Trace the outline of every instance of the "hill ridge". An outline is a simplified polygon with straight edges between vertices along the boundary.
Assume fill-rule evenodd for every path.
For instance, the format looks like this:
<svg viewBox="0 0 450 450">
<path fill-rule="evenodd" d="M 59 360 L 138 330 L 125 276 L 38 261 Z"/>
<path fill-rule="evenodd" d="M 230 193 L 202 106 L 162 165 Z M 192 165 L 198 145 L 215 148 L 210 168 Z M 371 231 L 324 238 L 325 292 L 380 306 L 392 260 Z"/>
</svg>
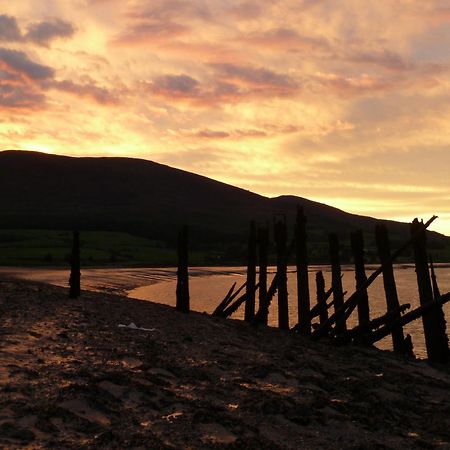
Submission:
<svg viewBox="0 0 450 450">
<path fill-rule="evenodd" d="M 3 206 L 0 210 L 0 221 L 2 228 L 71 229 L 113 231 L 124 231 L 132 234 L 165 241 L 173 245 L 180 226 L 187 223 L 191 229 L 191 242 L 194 247 L 207 249 L 214 248 L 224 249 L 236 244 L 245 245 L 249 221 L 254 220 L 262 224 L 271 223 L 274 214 L 284 214 L 291 229 L 297 205 L 303 205 L 308 219 L 308 236 L 319 253 L 326 254 L 328 232 L 336 232 L 346 243 L 351 230 L 362 229 L 370 240 L 376 223 L 381 222 L 388 224 L 394 244 L 409 238 L 409 224 L 352 214 L 331 206 L 301 197 L 286 195 L 271 198 L 200 175 L 145 159 L 121 157 L 71 157 L 19 150 L 0 151 L 0 190 Z M 435 232 L 429 232 L 430 244 L 436 248 L 450 247 L 450 238 Z"/>
</svg>

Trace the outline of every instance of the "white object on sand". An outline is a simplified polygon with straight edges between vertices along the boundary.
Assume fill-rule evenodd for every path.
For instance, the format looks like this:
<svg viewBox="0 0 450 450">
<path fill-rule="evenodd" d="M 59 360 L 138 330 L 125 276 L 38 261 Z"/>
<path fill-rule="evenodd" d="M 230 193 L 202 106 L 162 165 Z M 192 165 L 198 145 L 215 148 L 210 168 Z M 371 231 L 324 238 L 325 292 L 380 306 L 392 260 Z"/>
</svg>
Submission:
<svg viewBox="0 0 450 450">
<path fill-rule="evenodd" d="M 135 330 L 139 330 L 152 332 L 156 330 L 156 328 L 149 328 L 137 327 L 135 323 L 131 322 L 129 325 L 119 324 L 118 327 L 121 328 L 127 328 Z"/>
</svg>

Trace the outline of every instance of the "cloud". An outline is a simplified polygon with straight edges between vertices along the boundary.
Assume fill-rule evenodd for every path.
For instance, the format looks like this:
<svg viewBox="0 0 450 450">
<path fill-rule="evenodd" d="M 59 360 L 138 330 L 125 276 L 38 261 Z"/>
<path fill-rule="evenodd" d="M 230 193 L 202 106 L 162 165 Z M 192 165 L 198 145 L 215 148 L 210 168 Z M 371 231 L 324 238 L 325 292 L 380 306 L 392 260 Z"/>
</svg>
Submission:
<svg viewBox="0 0 450 450">
<path fill-rule="evenodd" d="M 291 134 L 299 131 L 299 127 L 295 125 L 286 125 L 261 123 L 257 126 L 259 127 L 249 128 L 210 129 L 210 128 L 187 130 L 180 130 L 181 135 L 189 137 L 216 140 L 225 140 L 223 139 L 239 140 L 256 139 Z"/>
<path fill-rule="evenodd" d="M 51 20 L 36 22 L 29 25 L 25 34 L 23 34 L 15 17 L 6 15 L 0 15 L 0 41 L 9 42 L 29 42 L 40 45 L 47 45 L 54 39 L 71 37 L 75 33 L 75 29 L 71 23 L 56 18 Z"/>
<path fill-rule="evenodd" d="M 20 51 L 3 48 L 0 48 L 0 105 L 2 109 L 7 108 L 34 110 L 43 106 L 45 102 L 45 96 L 42 92 L 42 84 L 54 76 L 54 70 L 50 67 L 36 63 L 30 59 L 26 53 Z"/>
<path fill-rule="evenodd" d="M 333 73 L 318 73 L 313 77 L 311 77 L 312 82 L 317 84 L 317 85 L 338 95 L 342 95 L 346 96 L 351 95 L 362 95 L 367 93 L 372 94 L 378 92 L 386 91 L 393 88 L 396 84 L 391 80 L 365 74 L 358 76 L 344 76 Z"/>
<path fill-rule="evenodd" d="M 179 75 L 167 75 L 161 76 L 155 79 L 152 84 L 152 89 L 154 93 L 165 95 L 167 94 L 177 96 L 175 95 L 186 96 L 197 96 L 199 84 L 197 80 L 185 74 Z"/>
<path fill-rule="evenodd" d="M 387 69 L 398 71 L 404 71 L 412 69 L 414 67 L 412 63 L 401 56 L 399 54 L 387 49 L 382 49 L 380 50 L 358 50 L 348 56 L 348 59 L 353 62 L 366 65 L 371 64 L 381 66 Z"/>
<path fill-rule="evenodd" d="M 0 15 L 0 41 L 4 41 L 9 42 L 19 41 L 23 38 L 19 28 L 15 17 L 10 16 L 6 15 Z"/>
<path fill-rule="evenodd" d="M 297 83 L 287 75 L 277 73 L 266 68 L 234 65 L 235 64 L 211 64 L 213 72 L 206 81 L 202 82 L 186 74 L 174 75 L 164 75 L 156 78 L 152 81 L 141 83 L 144 88 L 149 90 L 154 94 L 165 98 L 169 101 L 181 100 L 205 106 L 221 103 L 233 103 L 250 99 L 260 96 L 265 97 L 282 96 L 295 93 L 298 89 Z"/>
<path fill-rule="evenodd" d="M 330 45 L 324 37 L 320 36 L 314 36 L 302 35 L 290 28 L 280 27 L 278 28 L 274 28 L 264 31 L 253 32 L 238 38 L 238 41 L 267 49 L 272 49 L 276 50 L 283 49 L 294 51 L 307 50 L 329 50 Z"/>
<path fill-rule="evenodd" d="M 234 18 L 240 20 L 253 20 L 259 17 L 263 14 L 263 9 L 260 5 L 255 2 L 248 1 L 234 5 L 229 8 L 228 13 Z"/>
<path fill-rule="evenodd" d="M 190 27 L 173 22 L 158 21 L 156 20 L 151 22 L 139 23 L 131 26 L 112 40 L 112 45 L 137 45 L 153 43 L 164 43 L 169 39 L 182 35 L 188 31 Z"/>
<path fill-rule="evenodd" d="M 187 0 L 141 0 L 133 4 L 128 10 L 125 15 L 129 18 L 140 20 L 147 20 L 170 21 L 176 18 L 180 18 L 185 20 L 190 19 L 200 19 L 210 21 L 214 19 L 214 14 L 208 6 L 207 2 Z"/>
<path fill-rule="evenodd" d="M 48 45 L 51 40 L 62 38 L 70 38 L 75 32 L 75 28 L 71 23 L 60 19 L 53 19 L 47 21 L 37 22 L 30 25 L 27 32 L 24 37 L 25 40 L 41 45 Z"/>
<path fill-rule="evenodd" d="M 49 78 L 54 75 L 54 70 L 50 67 L 33 62 L 24 52 L 20 51 L 3 48 L 0 48 L 0 68 L 10 73 L 17 73 L 33 80 L 41 80 Z"/>
<path fill-rule="evenodd" d="M 178 0 L 155 0 L 151 1 L 140 1 L 132 3 L 127 9 L 124 15 L 127 21 L 123 31 L 114 37 L 112 41 L 112 45 L 122 45 L 129 46 L 147 44 L 161 44 L 165 45 L 170 44 L 170 40 L 174 38 L 189 34 L 193 26 L 193 21 L 200 20 L 207 20 L 209 23 L 214 21 L 214 16 L 210 11 L 207 5 L 202 2 Z"/>
<path fill-rule="evenodd" d="M 215 130 L 205 129 L 197 132 L 193 133 L 193 136 L 202 138 L 215 139 L 220 139 L 227 138 L 231 136 L 229 132 L 219 130 Z"/>
<path fill-rule="evenodd" d="M 295 90 L 299 87 L 296 81 L 289 76 L 285 74 L 278 73 L 263 67 L 253 67 L 248 65 L 224 64 L 212 64 L 220 79 L 238 83 L 253 87 L 254 88 L 267 88 L 273 90 L 277 90 L 281 92 Z"/>
<path fill-rule="evenodd" d="M 82 84 L 76 83 L 70 80 L 57 81 L 53 80 L 45 84 L 45 89 L 53 89 L 72 94 L 81 97 L 87 97 L 92 99 L 101 104 L 112 104 L 117 103 L 117 99 L 112 92 L 105 88 L 98 86 L 93 83 L 88 83 Z"/>
<path fill-rule="evenodd" d="M 2 84 L 0 79 L 0 109 L 8 108 L 21 109 L 28 109 L 33 110 L 41 106 L 45 103 L 45 96 L 34 88 L 33 86 L 28 85 L 6 84 Z"/>
</svg>

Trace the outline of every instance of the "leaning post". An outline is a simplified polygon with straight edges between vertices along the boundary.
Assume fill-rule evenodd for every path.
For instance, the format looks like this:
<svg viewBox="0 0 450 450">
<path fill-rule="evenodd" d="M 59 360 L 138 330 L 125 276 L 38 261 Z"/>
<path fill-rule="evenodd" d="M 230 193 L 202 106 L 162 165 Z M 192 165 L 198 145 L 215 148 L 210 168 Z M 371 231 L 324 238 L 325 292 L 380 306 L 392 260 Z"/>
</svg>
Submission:
<svg viewBox="0 0 450 450">
<path fill-rule="evenodd" d="M 367 277 L 365 272 L 364 251 L 364 240 L 362 230 L 357 230 L 351 234 L 351 244 L 354 261 L 356 288 L 357 290 L 364 286 L 367 281 Z M 368 324 L 370 320 L 369 303 L 367 288 L 362 293 L 357 307 L 358 313 L 358 322 L 361 327 Z"/>
<path fill-rule="evenodd" d="M 261 310 L 262 303 L 266 301 L 267 295 L 267 278 L 268 256 L 269 232 L 268 227 L 262 227 L 258 229 L 257 237 L 259 256 L 259 307 Z M 264 309 L 265 313 L 264 317 L 261 318 L 261 323 L 267 325 L 268 319 L 268 309 Z"/>
<path fill-rule="evenodd" d="M 383 281 L 387 306 L 387 311 L 399 310 L 399 302 L 394 274 L 390 248 L 390 242 L 387 228 L 382 224 L 378 224 L 375 229 L 375 237 L 380 261 L 382 265 Z M 399 353 L 404 353 L 406 352 L 403 328 L 399 326 L 392 330 L 392 339 L 394 352 Z M 395 320 L 400 317 L 400 312 L 397 312 L 394 316 Z"/>
<path fill-rule="evenodd" d="M 176 300 L 176 309 L 181 312 L 186 313 L 190 312 L 189 282 L 188 265 L 188 229 L 185 225 L 180 232 L 178 238 L 178 264 L 177 277 Z"/>
<path fill-rule="evenodd" d="M 256 274 L 256 252 L 257 248 L 256 235 L 256 230 L 255 223 L 253 220 L 250 224 L 250 229 L 248 243 L 248 251 L 247 274 L 246 295 L 244 320 L 247 322 L 251 322 L 253 320 L 255 313 L 255 296 Z"/>
<path fill-rule="evenodd" d="M 73 239 L 71 256 L 70 260 L 71 264 L 71 270 L 69 280 L 69 298 L 79 298 L 81 291 L 81 287 L 80 256 L 80 245 L 79 232 L 74 230 L 73 235 Z"/>
<path fill-rule="evenodd" d="M 337 234 L 331 233 L 329 236 L 329 244 L 332 275 L 333 296 L 334 308 L 336 314 L 343 306 L 344 302 L 343 297 L 344 297 L 342 284 L 341 273 L 339 242 Z M 336 319 L 336 328 L 337 334 L 345 333 L 347 331 L 345 314 Z"/>
<path fill-rule="evenodd" d="M 296 255 L 297 277 L 298 312 L 298 321 L 300 334 L 307 335 L 311 334 L 310 300 L 308 273 L 308 261 L 306 239 L 306 224 L 307 220 L 304 214 L 303 207 L 297 205 L 297 211 L 296 226 L 295 230 L 296 234 L 295 238 L 296 242 Z"/>
<path fill-rule="evenodd" d="M 428 359 L 432 362 L 445 363 L 449 361 L 449 356 L 448 339 L 446 333 L 446 323 L 442 307 L 443 306 L 436 303 L 433 307 L 423 314 L 422 318 Z M 416 273 L 419 292 L 420 304 L 423 305 L 433 301 L 433 291 L 429 273 L 426 243 L 426 232 L 423 222 L 419 222 L 417 218 L 411 223 L 411 234 L 415 236 L 413 245 Z"/>
<path fill-rule="evenodd" d="M 278 310 L 279 328 L 289 330 L 288 296 L 287 285 L 287 262 L 285 257 L 286 253 L 287 232 L 286 221 L 278 218 L 275 222 L 274 227 L 274 239 L 276 244 L 277 258 L 278 293 Z"/>
<path fill-rule="evenodd" d="M 440 291 L 438 284 L 437 279 L 435 272 L 434 264 L 433 259 L 431 254 L 430 253 L 429 258 L 430 268 L 433 293 L 434 298 L 437 299 L 441 296 Z"/>
</svg>

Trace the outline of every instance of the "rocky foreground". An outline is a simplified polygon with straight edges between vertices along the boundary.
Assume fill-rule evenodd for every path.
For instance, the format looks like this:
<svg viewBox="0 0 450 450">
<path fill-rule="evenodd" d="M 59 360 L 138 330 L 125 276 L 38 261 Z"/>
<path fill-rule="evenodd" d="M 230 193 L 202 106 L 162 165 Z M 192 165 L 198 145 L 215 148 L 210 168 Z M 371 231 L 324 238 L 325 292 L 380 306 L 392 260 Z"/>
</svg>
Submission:
<svg viewBox="0 0 450 450">
<path fill-rule="evenodd" d="M 424 362 L 406 360 L 376 349 L 338 348 L 270 328 L 255 329 L 239 321 L 217 319 L 196 313 L 183 315 L 166 306 L 112 295 L 85 292 L 79 300 L 69 300 L 65 289 L 31 282 L 0 280 L 0 448 L 38 448 L 76 449 L 93 448 L 176 449 L 219 448 L 242 449 L 380 449 L 450 448 L 450 377 L 448 367 L 431 367 Z M 131 324 L 144 329 L 118 326 Z"/>
</svg>

